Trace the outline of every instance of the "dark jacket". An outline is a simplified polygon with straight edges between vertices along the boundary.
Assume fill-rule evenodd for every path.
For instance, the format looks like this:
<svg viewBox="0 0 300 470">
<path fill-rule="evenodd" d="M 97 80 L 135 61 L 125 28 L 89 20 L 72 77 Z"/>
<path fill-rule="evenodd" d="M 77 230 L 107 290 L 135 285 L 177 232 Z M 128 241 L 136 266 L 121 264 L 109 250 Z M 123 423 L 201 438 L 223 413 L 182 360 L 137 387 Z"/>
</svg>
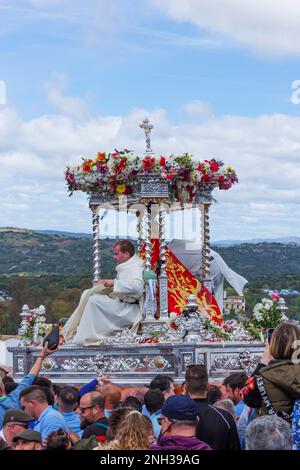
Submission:
<svg viewBox="0 0 300 470">
<path fill-rule="evenodd" d="M 201 440 L 209 444 L 213 450 L 240 450 L 240 442 L 235 421 L 234 418 L 229 411 L 211 405 L 207 399 L 194 399 L 198 407 L 200 420 L 196 432 L 196 437 Z"/>
<path fill-rule="evenodd" d="M 290 360 L 272 360 L 269 365 L 259 364 L 243 390 L 243 395 L 245 403 L 249 406 L 258 409 L 258 415 L 264 415 L 269 414 L 262 398 L 257 383 L 257 378 L 259 375 L 262 377 L 265 390 L 275 412 L 279 414 L 284 413 L 289 416 L 292 412 L 295 400 L 300 397 L 300 364 L 295 364 Z"/>
<path fill-rule="evenodd" d="M 212 450 L 210 446 L 204 442 L 194 437 L 180 436 L 162 436 L 157 444 L 153 444 L 150 448 L 150 450 Z"/>
<path fill-rule="evenodd" d="M 87 426 L 83 432 L 82 437 L 82 439 L 86 439 L 93 435 L 96 436 L 106 436 L 107 431 L 108 427 L 108 420 L 106 417 L 102 417 L 104 418 L 101 418 L 96 422 Z"/>
</svg>

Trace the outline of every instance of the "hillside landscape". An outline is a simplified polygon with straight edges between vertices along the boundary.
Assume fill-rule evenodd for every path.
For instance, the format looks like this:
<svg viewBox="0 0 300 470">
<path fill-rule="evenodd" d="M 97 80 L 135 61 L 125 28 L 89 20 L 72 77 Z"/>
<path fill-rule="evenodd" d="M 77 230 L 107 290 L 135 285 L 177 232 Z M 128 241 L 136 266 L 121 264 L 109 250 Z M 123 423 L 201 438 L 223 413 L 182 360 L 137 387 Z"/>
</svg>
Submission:
<svg viewBox="0 0 300 470">
<path fill-rule="evenodd" d="M 14 299 L 9 302 L 0 302 L 0 333 L 15 333 L 19 323 L 19 313 L 22 306 L 25 302 L 32 308 L 42 304 L 47 308 L 47 320 L 52 321 L 62 316 L 68 316 L 75 308 L 79 299 L 81 291 L 91 285 L 92 259 L 92 240 L 87 234 L 65 234 L 33 231 L 24 229 L 2 228 L 0 232 L 0 289 L 8 293 Z M 261 288 L 278 289 L 295 289 L 300 291 L 300 245 L 294 242 L 287 243 L 269 242 L 261 243 L 243 243 L 232 246 L 219 246 L 213 247 L 231 268 L 248 279 L 249 283 L 245 292 L 247 314 L 250 314 L 254 304 L 262 297 Z M 113 239 L 101 239 L 102 249 L 102 271 L 104 277 L 113 277 L 115 265 L 112 256 Z M 294 295 L 286 299 L 291 317 L 297 317 L 300 310 L 300 296 Z"/>
</svg>

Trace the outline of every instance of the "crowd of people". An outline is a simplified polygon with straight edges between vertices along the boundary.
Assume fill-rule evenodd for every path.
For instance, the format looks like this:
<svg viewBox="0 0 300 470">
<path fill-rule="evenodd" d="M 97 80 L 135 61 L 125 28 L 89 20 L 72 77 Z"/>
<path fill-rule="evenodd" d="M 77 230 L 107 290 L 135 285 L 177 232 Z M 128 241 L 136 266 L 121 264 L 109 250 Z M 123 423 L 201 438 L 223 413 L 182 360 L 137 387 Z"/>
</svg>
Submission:
<svg viewBox="0 0 300 470">
<path fill-rule="evenodd" d="M 278 326 L 274 332 L 270 344 L 267 343 L 262 359 L 250 377 L 244 372 L 231 373 L 221 384 L 209 383 L 206 365 L 187 365 L 184 384 L 175 384 L 170 376 L 157 375 L 148 386 L 122 387 L 110 382 L 109 377 L 102 376 L 81 387 L 54 384 L 48 379 L 39 375 L 43 359 L 54 352 L 44 347 L 28 375 L 18 384 L 2 370 L 0 381 L 0 450 L 110 450 L 192 450 L 196 452 L 203 450 L 285 450 L 300 449 L 300 365 L 295 354 L 295 344 L 300 344 L 300 330 L 294 323 L 285 322 Z"/>
</svg>

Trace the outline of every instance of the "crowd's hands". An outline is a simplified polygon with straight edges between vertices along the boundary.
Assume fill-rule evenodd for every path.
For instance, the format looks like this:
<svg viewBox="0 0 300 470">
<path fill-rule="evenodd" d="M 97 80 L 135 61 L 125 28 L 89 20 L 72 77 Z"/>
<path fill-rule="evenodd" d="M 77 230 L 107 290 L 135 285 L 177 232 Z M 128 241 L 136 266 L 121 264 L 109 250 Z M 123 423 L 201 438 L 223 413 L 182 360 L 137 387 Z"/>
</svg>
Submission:
<svg viewBox="0 0 300 470">
<path fill-rule="evenodd" d="M 98 383 L 100 386 L 105 385 L 111 382 L 110 378 L 108 376 L 104 375 L 99 375 L 97 378 Z"/>
<path fill-rule="evenodd" d="M 71 440 L 72 445 L 76 444 L 80 439 L 80 436 L 78 435 L 69 428 L 68 427 L 68 431 L 70 442 Z"/>
<path fill-rule="evenodd" d="M 108 279 L 102 279 L 96 283 L 98 284 L 96 285 L 103 285 L 104 287 L 108 287 L 112 288 L 114 284 L 114 280 Z"/>
<path fill-rule="evenodd" d="M 46 342 L 45 345 L 42 350 L 40 354 L 40 358 L 41 356 L 44 360 L 46 358 L 44 357 L 48 357 L 47 356 L 52 354 L 58 350 L 58 347 L 54 349 L 48 349 L 48 342 Z"/>
</svg>

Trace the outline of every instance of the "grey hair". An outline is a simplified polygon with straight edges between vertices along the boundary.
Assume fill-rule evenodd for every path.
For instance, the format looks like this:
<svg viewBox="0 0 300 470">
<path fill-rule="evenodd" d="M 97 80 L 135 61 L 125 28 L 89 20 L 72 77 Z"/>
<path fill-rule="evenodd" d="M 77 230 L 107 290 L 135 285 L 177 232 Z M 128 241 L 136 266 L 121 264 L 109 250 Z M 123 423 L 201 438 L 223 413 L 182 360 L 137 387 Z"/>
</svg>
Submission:
<svg viewBox="0 0 300 470">
<path fill-rule="evenodd" d="M 218 400 L 215 404 L 214 402 L 214 406 L 226 409 L 228 411 L 232 414 L 233 417 L 237 416 L 236 415 L 235 407 L 231 399 L 224 399 L 222 400 Z"/>
<path fill-rule="evenodd" d="M 255 419 L 247 426 L 245 437 L 245 446 L 246 450 L 292 450 L 292 432 L 289 423 L 277 416 L 271 416 L 267 415 Z"/>
</svg>

